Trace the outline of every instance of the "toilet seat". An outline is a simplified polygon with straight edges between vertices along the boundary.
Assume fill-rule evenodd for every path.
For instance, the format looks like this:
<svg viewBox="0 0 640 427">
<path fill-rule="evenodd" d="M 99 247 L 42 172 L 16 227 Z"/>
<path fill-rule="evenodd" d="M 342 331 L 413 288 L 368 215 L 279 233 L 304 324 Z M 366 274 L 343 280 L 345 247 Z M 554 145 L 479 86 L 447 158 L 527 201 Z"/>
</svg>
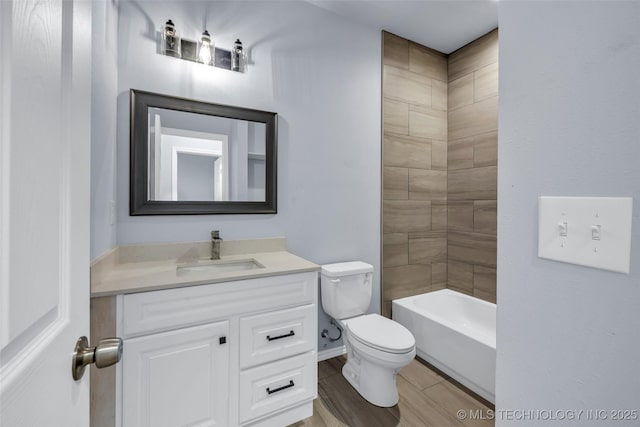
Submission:
<svg viewBox="0 0 640 427">
<path fill-rule="evenodd" d="M 345 322 L 350 336 L 364 345 L 387 353 L 402 354 L 413 351 L 415 347 L 415 339 L 409 330 L 400 324 L 392 320 L 376 314 L 368 314 L 349 319 Z"/>
</svg>

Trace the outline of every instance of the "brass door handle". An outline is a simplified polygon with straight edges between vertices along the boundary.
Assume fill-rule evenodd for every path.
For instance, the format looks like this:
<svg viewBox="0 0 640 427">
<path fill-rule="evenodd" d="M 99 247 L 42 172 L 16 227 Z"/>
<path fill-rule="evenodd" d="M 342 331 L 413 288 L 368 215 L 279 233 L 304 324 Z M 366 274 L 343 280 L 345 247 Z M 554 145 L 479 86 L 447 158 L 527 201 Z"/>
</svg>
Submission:
<svg viewBox="0 0 640 427">
<path fill-rule="evenodd" d="M 87 336 L 83 336 L 78 339 L 73 356 L 72 365 L 72 371 L 73 379 L 77 381 L 81 379 L 84 373 L 86 366 L 95 362 L 96 368 L 102 368 L 107 367 L 119 362 L 122 356 L 123 342 L 121 338 L 108 338 L 100 340 L 97 346 L 89 348 Z"/>
</svg>

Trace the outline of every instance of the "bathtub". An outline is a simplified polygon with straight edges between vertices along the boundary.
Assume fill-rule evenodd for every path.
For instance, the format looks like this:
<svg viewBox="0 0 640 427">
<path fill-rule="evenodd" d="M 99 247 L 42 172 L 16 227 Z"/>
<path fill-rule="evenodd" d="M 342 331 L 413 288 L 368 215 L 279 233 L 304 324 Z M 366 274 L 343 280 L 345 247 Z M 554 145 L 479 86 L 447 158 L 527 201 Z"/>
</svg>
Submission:
<svg viewBox="0 0 640 427">
<path fill-rule="evenodd" d="M 495 403 L 496 326 L 496 305 L 449 289 L 446 289 L 392 301 L 392 318 L 412 331 L 416 341 L 417 355 L 490 402 Z"/>
</svg>

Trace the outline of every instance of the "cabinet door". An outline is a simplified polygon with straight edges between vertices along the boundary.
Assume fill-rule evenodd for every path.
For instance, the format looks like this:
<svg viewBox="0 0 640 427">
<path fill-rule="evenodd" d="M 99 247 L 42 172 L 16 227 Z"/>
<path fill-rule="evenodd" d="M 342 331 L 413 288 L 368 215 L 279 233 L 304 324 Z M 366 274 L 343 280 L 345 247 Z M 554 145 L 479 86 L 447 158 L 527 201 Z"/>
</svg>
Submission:
<svg viewBox="0 0 640 427">
<path fill-rule="evenodd" d="M 228 426 L 229 346 L 226 342 L 229 329 L 228 320 L 215 323 L 145 336 L 125 341 L 123 354 L 122 405 L 123 427 Z"/>
</svg>

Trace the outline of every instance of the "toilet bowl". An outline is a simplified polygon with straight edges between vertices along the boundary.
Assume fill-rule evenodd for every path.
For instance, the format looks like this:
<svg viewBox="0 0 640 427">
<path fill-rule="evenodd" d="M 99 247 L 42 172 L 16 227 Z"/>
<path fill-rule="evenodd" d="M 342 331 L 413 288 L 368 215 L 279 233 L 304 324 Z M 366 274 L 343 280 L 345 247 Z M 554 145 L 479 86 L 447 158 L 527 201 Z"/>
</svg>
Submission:
<svg viewBox="0 0 640 427">
<path fill-rule="evenodd" d="M 396 405 L 398 401 L 396 378 L 398 371 L 412 361 L 416 354 L 415 339 L 409 330 L 395 321 L 376 314 L 365 314 L 368 308 L 371 296 L 373 266 L 362 262 L 347 262 L 322 266 L 321 277 L 322 302 L 324 311 L 335 319 L 344 331 L 344 341 L 347 352 L 347 361 L 342 370 L 342 374 L 360 395 L 372 404 L 383 407 L 390 407 Z"/>
</svg>

